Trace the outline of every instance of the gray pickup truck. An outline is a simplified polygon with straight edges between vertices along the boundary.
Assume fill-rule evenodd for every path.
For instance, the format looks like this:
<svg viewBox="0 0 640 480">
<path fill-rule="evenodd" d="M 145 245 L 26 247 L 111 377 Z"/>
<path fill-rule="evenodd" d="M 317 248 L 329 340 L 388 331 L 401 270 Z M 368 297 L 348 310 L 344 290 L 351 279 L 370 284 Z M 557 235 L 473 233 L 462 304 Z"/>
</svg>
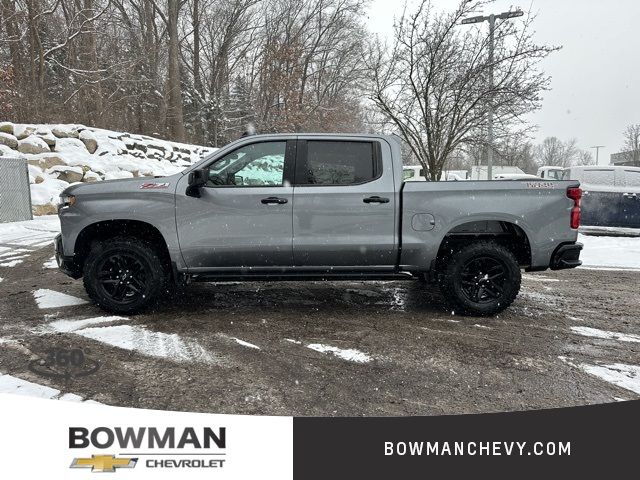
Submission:
<svg viewBox="0 0 640 480">
<path fill-rule="evenodd" d="M 395 137 L 374 135 L 281 134 L 245 137 L 221 149 L 181 173 L 163 178 L 139 178 L 70 186 L 63 192 L 59 209 L 62 230 L 55 243 L 57 261 L 62 271 L 74 278 L 83 277 L 86 290 L 93 301 L 106 310 L 119 313 L 135 313 L 155 302 L 174 286 L 194 281 L 247 280 L 378 280 L 415 279 L 436 283 L 456 312 L 489 316 L 509 307 L 519 292 L 522 268 L 528 271 L 577 267 L 582 244 L 577 243 L 581 192 L 577 181 L 499 181 L 403 182 L 400 144 Z"/>
</svg>

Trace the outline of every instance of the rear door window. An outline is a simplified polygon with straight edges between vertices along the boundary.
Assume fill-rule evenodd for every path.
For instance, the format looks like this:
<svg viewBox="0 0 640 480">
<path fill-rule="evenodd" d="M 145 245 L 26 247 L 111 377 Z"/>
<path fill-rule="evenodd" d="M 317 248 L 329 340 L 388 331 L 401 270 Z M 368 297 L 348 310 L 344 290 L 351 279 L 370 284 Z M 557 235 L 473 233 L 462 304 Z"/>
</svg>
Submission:
<svg viewBox="0 0 640 480">
<path fill-rule="evenodd" d="M 592 169 L 583 171 L 583 183 L 598 185 L 614 186 L 615 178 L 615 174 L 614 170 L 602 169 Z"/>
<path fill-rule="evenodd" d="M 640 171 L 630 170 L 625 170 L 622 179 L 622 186 L 627 187 L 633 187 L 640 188 Z"/>
<path fill-rule="evenodd" d="M 354 185 L 366 183 L 379 177 L 381 173 L 381 167 L 374 143 L 363 141 L 340 141 L 308 140 L 305 147 L 301 148 L 302 154 L 296 166 L 296 185 Z"/>
</svg>

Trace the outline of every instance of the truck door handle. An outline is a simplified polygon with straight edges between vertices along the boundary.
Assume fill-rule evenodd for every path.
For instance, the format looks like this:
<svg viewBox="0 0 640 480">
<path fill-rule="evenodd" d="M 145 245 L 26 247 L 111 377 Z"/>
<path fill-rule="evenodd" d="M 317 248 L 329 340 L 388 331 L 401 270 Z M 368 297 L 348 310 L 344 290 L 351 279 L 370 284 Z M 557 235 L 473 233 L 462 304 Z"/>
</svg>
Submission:
<svg viewBox="0 0 640 480">
<path fill-rule="evenodd" d="M 363 200 L 364 203 L 389 203 L 389 198 L 387 198 L 376 196 L 373 196 L 365 198 Z"/>
<path fill-rule="evenodd" d="M 285 198 L 273 197 L 269 197 L 261 200 L 262 205 L 263 204 L 285 204 L 289 201 Z"/>
</svg>

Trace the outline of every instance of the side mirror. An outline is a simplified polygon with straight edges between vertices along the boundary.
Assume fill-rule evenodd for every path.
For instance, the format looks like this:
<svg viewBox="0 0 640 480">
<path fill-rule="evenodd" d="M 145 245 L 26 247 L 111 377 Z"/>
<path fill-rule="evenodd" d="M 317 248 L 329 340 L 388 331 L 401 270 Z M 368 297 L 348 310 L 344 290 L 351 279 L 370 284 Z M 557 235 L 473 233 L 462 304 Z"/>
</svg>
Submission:
<svg viewBox="0 0 640 480">
<path fill-rule="evenodd" d="M 188 176 L 188 187 L 186 191 L 187 195 L 195 197 L 200 197 L 199 189 L 204 186 L 207 182 L 209 178 L 209 170 L 210 169 L 206 168 L 191 171 Z"/>
</svg>

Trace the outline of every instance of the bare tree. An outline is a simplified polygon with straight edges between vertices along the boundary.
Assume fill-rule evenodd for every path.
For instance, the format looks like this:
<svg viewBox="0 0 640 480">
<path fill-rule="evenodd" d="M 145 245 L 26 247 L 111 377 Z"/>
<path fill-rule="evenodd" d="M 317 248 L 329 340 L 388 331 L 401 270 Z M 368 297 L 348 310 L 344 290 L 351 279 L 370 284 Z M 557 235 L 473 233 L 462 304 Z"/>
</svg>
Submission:
<svg viewBox="0 0 640 480">
<path fill-rule="evenodd" d="M 582 166 L 595 165 L 596 160 L 591 152 L 584 150 L 579 150 L 577 157 L 574 162 L 574 165 Z"/>
<path fill-rule="evenodd" d="M 549 78 L 538 70 L 538 62 L 556 48 L 534 44 L 530 25 L 534 19 L 527 17 L 521 24 L 514 22 L 497 22 L 495 27 L 494 86 L 490 87 L 488 82 L 489 64 L 488 33 L 481 28 L 459 26 L 461 19 L 487 5 L 485 1 L 474 2 L 462 1 L 456 10 L 450 13 L 435 13 L 429 0 L 422 0 L 414 12 L 404 14 L 395 26 L 393 43 L 390 49 L 378 42 L 372 46 L 372 53 L 368 59 L 371 79 L 369 98 L 405 140 L 421 163 L 428 171 L 431 180 L 438 180 L 449 156 L 461 145 L 484 142 L 482 130 L 486 124 L 489 100 L 493 99 L 495 126 L 498 140 L 512 133 L 514 127 L 525 129 L 524 115 L 540 107 L 540 93 L 548 87 Z"/>
<path fill-rule="evenodd" d="M 361 88 L 364 73 L 363 60 L 365 0 L 0 0 L 0 119 L 31 123 L 74 122 L 220 146 L 240 136 L 250 122 L 263 131 L 319 130 L 358 131 L 364 130 Z"/>
<path fill-rule="evenodd" d="M 168 98 L 167 107 L 167 125 L 172 138 L 179 141 L 184 141 L 186 136 L 185 132 L 183 116 L 182 90 L 180 74 L 180 43 L 178 29 L 178 24 L 181 4 L 181 0 L 167 0 L 167 19 L 168 41 L 168 61 L 167 94 Z"/>
<path fill-rule="evenodd" d="M 534 147 L 530 141 L 520 136 L 511 136 L 506 138 L 495 146 L 496 156 L 496 161 L 497 165 L 506 166 L 514 166 L 519 168 L 526 173 L 533 174 L 537 172 L 538 165 L 535 160 Z"/>
<path fill-rule="evenodd" d="M 536 148 L 536 160 L 540 166 L 551 166 L 568 167 L 574 164 L 579 155 L 579 151 L 576 139 L 571 139 L 565 142 L 556 137 L 547 137 Z"/>
<path fill-rule="evenodd" d="M 624 143 L 620 155 L 625 163 L 635 166 L 640 166 L 640 124 L 632 124 L 626 127 L 623 133 Z"/>
</svg>

